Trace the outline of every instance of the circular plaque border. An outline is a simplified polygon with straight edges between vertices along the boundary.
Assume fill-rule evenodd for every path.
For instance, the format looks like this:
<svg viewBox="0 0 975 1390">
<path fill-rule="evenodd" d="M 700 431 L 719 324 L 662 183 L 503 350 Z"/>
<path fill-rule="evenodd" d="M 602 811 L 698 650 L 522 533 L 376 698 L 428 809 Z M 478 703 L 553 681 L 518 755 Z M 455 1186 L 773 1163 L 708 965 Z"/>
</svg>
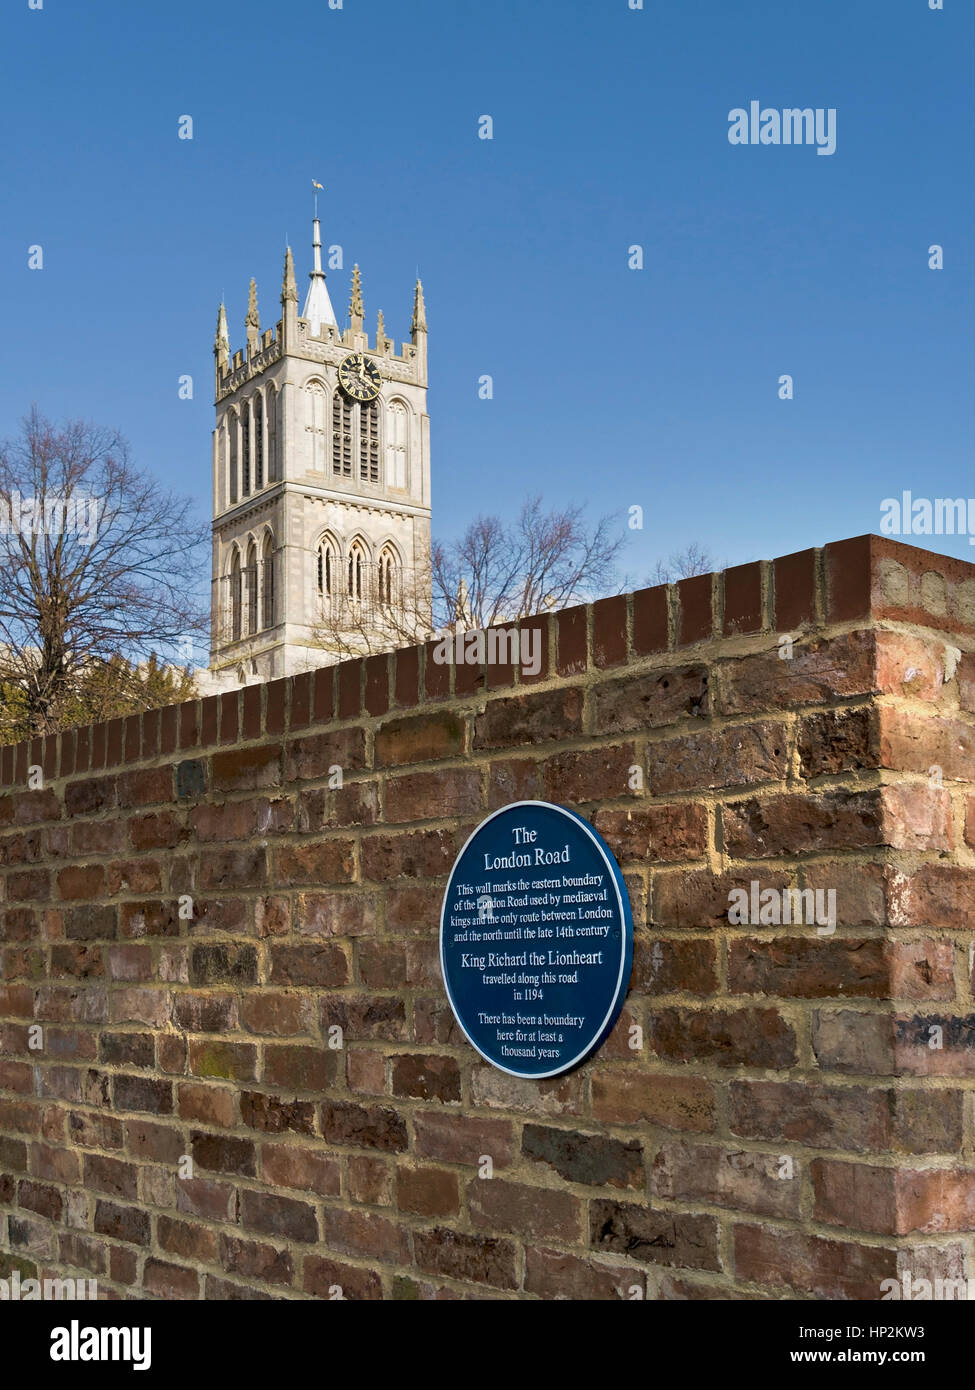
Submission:
<svg viewBox="0 0 975 1390">
<path fill-rule="evenodd" d="M 614 855 L 599 833 L 578 813 L 559 804 L 538 800 L 520 800 L 500 808 L 480 822 L 461 848 L 450 870 L 441 908 L 439 950 L 442 980 L 453 1015 L 471 1046 L 491 1065 L 508 1075 L 527 1080 L 541 1080 L 564 1074 L 578 1067 L 606 1041 L 622 1010 L 632 973 L 634 932 L 631 906 L 624 880 Z M 483 1050 L 469 1033 L 457 1009 L 451 989 L 444 957 L 444 924 L 455 875 L 460 862 L 472 842 L 493 820 L 520 807 L 545 808 L 571 820 L 587 834 L 606 867 L 611 873 L 620 913 L 624 939 L 617 982 L 609 1008 L 597 1032 L 574 1058 L 546 1072 L 525 1072 L 503 1065 Z"/>
</svg>

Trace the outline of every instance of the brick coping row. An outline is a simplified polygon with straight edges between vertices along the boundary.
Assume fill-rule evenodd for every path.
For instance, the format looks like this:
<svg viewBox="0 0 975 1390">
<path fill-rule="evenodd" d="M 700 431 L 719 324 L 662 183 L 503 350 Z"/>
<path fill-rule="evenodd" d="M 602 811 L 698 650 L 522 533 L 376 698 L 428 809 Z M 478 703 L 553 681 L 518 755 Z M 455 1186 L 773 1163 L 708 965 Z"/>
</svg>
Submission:
<svg viewBox="0 0 975 1390">
<path fill-rule="evenodd" d="M 445 665 L 431 659 L 436 641 L 375 655 L 355 658 L 265 683 L 30 739 L 0 748 L 0 788 L 26 787 L 30 767 L 40 766 L 46 782 L 198 750 L 282 735 L 339 720 L 372 718 L 478 694 L 627 665 L 639 659 L 738 636 L 798 632 L 866 618 L 929 626 L 965 637 L 975 636 L 975 564 L 870 534 L 790 554 L 602 599 L 506 625 L 543 632 L 542 666 L 536 675 L 526 675 L 511 665 Z"/>
</svg>

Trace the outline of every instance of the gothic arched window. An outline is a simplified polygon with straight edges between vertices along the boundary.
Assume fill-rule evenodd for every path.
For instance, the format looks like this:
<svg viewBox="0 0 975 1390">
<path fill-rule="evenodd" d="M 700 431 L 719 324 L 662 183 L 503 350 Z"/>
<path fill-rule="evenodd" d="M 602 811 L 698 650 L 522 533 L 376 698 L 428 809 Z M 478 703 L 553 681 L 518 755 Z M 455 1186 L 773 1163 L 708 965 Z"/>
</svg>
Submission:
<svg viewBox="0 0 975 1390">
<path fill-rule="evenodd" d="M 231 641 L 240 641 L 242 634 L 242 576 L 239 551 L 235 546 L 231 562 L 230 581 Z"/>
<path fill-rule="evenodd" d="M 274 601 L 275 597 L 274 576 L 274 548 L 271 534 L 267 533 L 264 539 L 262 551 L 262 627 L 266 629 L 274 626 Z"/>
<path fill-rule="evenodd" d="M 336 563 L 337 553 L 335 544 L 330 537 L 324 537 L 319 545 L 317 559 L 317 582 L 319 595 L 323 598 L 330 598 L 334 596 L 336 585 Z"/>
<path fill-rule="evenodd" d="M 241 446 L 242 468 L 242 497 L 249 496 L 251 489 L 251 457 L 252 435 L 251 407 L 250 402 L 245 402 L 242 406 L 241 412 L 242 430 Z"/>
<path fill-rule="evenodd" d="M 308 402 L 307 428 L 311 435 L 310 464 L 311 471 L 324 472 L 326 452 L 326 412 L 327 400 L 325 390 L 319 382 L 315 381 L 307 386 Z"/>
<path fill-rule="evenodd" d="M 255 633 L 258 629 L 258 586 L 257 551 L 255 543 L 251 541 L 248 548 L 246 572 L 247 614 L 247 631 L 249 635 Z"/>
<path fill-rule="evenodd" d="M 229 463 L 228 494 L 230 503 L 235 503 L 238 499 L 238 458 L 239 450 L 238 419 L 236 411 L 232 410 L 228 413 L 227 424 L 229 439 Z"/>
<path fill-rule="evenodd" d="M 389 406 L 387 418 L 386 473 L 386 486 L 404 489 L 408 486 L 408 442 L 409 416 L 407 408 L 401 401 L 393 401 Z"/>
<path fill-rule="evenodd" d="M 254 411 L 254 448 L 255 454 L 254 477 L 254 484 L 256 492 L 264 487 L 264 415 L 262 398 L 259 392 L 255 398 Z"/>
<path fill-rule="evenodd" d="M 353 602 L 361 601 L 364 589 L 365 567 L 365 557 L 361 544 L 357 541 L 350 547 L 347 570 L 347 590 L 349 599 Z"/>
<path fill-rule="evenodd" d="M 395 591 L 395 561 L 393 553 L 389 547 L 384 547 L 379 557 L 378 574 L 378 598 L 381 605 L 388 606 L 393 603 Z"/>
<path fill-rule="evenodd" d="M 352 478 L 352 445 L 353 411 L 352 404 L 340 391 L 336 391 L 333 397 L 332 414 L 332 470 L 335 475 Z"/>
<path fill-rule="evenodd" d="M 273 386 L 269 386 L 267 392 L 266 412 L 267 422 L 267 479 L 269 483 L 277 480 L 278 473 L 277 466 L 277 439 L 276 435 L 277 415 L 277 394 Z"/>
<path fill-rule="evenodd" d="M 359 480 L 379 484 L 379 406 L 377 401 L 359 404 Z"/>
</svg>

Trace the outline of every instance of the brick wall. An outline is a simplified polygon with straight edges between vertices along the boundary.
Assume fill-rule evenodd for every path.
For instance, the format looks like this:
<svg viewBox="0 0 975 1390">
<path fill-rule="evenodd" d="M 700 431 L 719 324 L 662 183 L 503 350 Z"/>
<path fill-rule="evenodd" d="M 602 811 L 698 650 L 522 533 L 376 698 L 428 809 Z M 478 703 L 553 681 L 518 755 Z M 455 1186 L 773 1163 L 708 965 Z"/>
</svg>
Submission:
<svg viewBox="0 0 975 1390">
<path fill-rule="evenodd" d="M 532 620 L 545 637 L 543 671 L 520 684 L 512 669 L 437 666 L 429 649 L 410 649 L 2 750 L 0 760 L 0 1273 L 94 1275 L 108 1296 L 384 1298 L 878 1298 L 883 1278 L 975 1274 L 975 1000 L 975 567 L 869 536 Z M 577 805 L 609 841 L 627 876 L 636 924 L 635 964 L 625 1012 L 608 1044 L 576 1072 L 544 1083 L 515 1080 L 481 1062 L 453 1024 L 439 977 L 437 931 L 444 880 L 460 845 L 487 811 L 523 797 Z M 729 891 L 756 883 L 836 892 L 836 927 L 729 924 Z"/>
</svg>

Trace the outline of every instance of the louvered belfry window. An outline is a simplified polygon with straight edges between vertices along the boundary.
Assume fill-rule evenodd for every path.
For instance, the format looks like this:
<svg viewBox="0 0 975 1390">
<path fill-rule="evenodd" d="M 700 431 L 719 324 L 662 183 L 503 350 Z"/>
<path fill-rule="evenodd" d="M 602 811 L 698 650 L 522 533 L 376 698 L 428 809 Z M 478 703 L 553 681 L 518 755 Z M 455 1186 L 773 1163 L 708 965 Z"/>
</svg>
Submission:
<svg viewBox="0 0 975 1390">
<path fill-rule="evenodd" d="M 333 455 L 333 473 L 340 476 L 352 478 L 353 404 L 337 390 L 333 397 L 332 415 Z"/>
<path fill-rule="evenodd" d="M 378 484 L 379 478 L 379 412 L 378 403 L 374 401 L 359 405 L 360 421 L 359 479 L 363 481 Z"/>
</svg>

